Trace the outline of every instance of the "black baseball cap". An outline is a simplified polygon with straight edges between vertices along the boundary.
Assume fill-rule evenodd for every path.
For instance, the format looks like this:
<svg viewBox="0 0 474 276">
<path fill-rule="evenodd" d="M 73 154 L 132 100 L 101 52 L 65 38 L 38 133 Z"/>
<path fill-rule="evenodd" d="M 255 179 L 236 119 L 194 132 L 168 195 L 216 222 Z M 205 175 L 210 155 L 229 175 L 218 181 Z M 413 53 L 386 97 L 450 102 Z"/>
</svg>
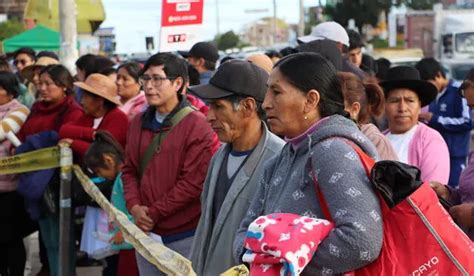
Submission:
<svg viewBox="0 0 474 276">
<path fill-rule="evenodd" d="M 202 58 L 207 61 L 214 62 L 218 62 L 216 61 L 220 58 L 219 57 L 218 51 L 215 45 L 209 42 L 199 42 L 195 44 L 194 44 L 190 50 L 188 51 L 178 51 L 179 54 L 185 58 L 191 57 Z"/>
<path fill-rule="evenodd" d="M 330 61 L 335 67 L 338 72 L 342 70 L 343 59 L 340 51 L 337 47 L 337 42 L 326 39 L 323 40 L 316 40 L 306 43 L 300 44 L 295 48 L 299 52 L 310 52 L 317 53 L 321 55 Z"/>
<path fill-rule="evenodd" d="M 199 85 L 189 87 L 189 90 L 202 99 L 219 99 L 235 95 L 254 98 L 256 101 L 263 102 L 267 89 L 266 85 L 268 80 L 269 74 L 261 68 L 245 60 L 235 60 L 230 60 L 222 64 L 211 78 L 209 84 Z"/>
</svg>

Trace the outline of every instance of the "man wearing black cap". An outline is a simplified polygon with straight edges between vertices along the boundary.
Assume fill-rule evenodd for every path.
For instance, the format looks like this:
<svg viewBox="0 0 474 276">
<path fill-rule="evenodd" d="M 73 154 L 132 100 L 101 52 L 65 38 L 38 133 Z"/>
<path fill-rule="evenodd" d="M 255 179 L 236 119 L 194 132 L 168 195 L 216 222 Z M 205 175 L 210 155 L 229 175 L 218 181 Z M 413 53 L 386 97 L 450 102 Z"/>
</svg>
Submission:
<svg viewBox="0 0 474 276">
<path fill-rule="evenodd" d="M 188 52 L 180 51 L 179 52 L 183 57 L 187 58 L 188 63 L 194 67 L 198 71 L 200 75 L 200 84 L 208 84 L 211 77 L 216 67 L 216 63 L 219 58 L 218 50 L 212 43 L 206 42 L 199 42 L 194 44 L 192 48 Z"/>
<path fill-rule="evenodd" d="M 252 196 L 256 193 L 264 167 L 263 161 L 271 158 L 278 154 L 284 145 L 283 141 L 269 131 L 263 120 L 264 114 L 261 106 L 265 96 L 268 73 L 250 62 L 241 60 L 231 60 L 222 64 L 207 85 L 194 86 L 189 89 L 198 96 L 211 102 L 207 119 L 218 136 L 221 142 L 225 143 L 213 157 L 209 168 L 201 198 L 202 202 L 202 211 L 196 234 L 198 238 L 194 240 L 190 256 L 196 275 L 217 275 L 238 264 L 233 260 L 232 247 L 235 234 L 251 202 Z"/>
<path fill-rule="evenodd" d="M 337 71 L 342 71 L 343 63 L 343 58 L 340 51 L 338 50 L 336 42 L 328 39 L 323 39 L 321 40 L 317 40 L 311 41 L 307 43 L 300 44 L 295 48 L 299 52 L 311 52 L 320 54 L 327 59 L 333 64 Z"/>
</svg>

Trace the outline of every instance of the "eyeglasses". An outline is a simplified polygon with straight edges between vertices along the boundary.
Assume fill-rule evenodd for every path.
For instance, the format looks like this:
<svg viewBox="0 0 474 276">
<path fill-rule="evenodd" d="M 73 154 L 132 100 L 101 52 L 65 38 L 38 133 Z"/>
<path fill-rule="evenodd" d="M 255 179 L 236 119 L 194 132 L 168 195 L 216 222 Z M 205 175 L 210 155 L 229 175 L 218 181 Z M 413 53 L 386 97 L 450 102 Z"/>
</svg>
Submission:
<svg viewBox="0 0 474 276">
<path fill-rule="evenodd" d="M 144 75 L 139 77 L 139 84 L 143 86 L 144 85 L 145 85 L 150 81 L 151 81 L 153 86 L 160 86 L 164 80 L 171 80 L 175 79 L 174 77 L 170 77 L 152 76 Z"/>
</svg>

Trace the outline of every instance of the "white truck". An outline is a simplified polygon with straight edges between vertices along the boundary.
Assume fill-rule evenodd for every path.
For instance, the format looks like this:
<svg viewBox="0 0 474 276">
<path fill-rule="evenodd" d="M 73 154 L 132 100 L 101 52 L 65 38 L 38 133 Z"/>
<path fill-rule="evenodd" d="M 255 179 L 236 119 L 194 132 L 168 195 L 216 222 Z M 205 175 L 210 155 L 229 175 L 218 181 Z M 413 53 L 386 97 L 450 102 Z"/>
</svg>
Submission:
<svg viewBox="0 0 474 276">
<path fill-rule="evenodd" d="M 451 78 L 458 80 L 463 80 L 468 71 L 474 67 L 474 9 L 452 9 L 444 10 L 437 4 L 434 8 L 434 17 L 433 34 L 435 42 L 433 46 L 434 56 L 447 68 Z"/>
</svg>

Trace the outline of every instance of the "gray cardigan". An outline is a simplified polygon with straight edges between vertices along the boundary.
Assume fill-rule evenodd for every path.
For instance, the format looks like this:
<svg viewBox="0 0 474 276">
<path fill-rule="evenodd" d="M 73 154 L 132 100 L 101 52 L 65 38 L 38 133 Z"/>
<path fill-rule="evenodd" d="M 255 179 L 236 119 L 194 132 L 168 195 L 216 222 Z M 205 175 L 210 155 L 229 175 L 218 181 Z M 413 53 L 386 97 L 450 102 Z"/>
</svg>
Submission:
<svg viewBox="0 0 474 276">
<path fill-rule="evenodd" d="M 236 236 L 234 243 L 234 257 L 240 260 L 243 253 L 243 243 L 248 225 L 259 216 L 274 213 L 292 213 L 311 217 L 324 218 L 315 189 L 314 183 L 309 173 L 308 161 L 312 162 L 313 169 L 329 208 L 335 228 L 319 246 L 310 264 L 305 269 L 302 275 L 330 275 L 355 270 L 373 261 L 378 257 L 382 244 L 382 222 L 378 199 L 368 179 L 358 155 L 346 141 L 337 137 L 343 137 L 355 143 L 365 152 L 376 159 L 377 154 L 374 146 L 359 130 L 353 122 L 339 115 L 334 115 L 321 122 L 312 133 L 308 133 L 301 142 L 296 145 L 292 143 L 287 143 L 280 155 L 268 163 L 258 192 L 254 198 L 250 208 Z"/>
<path fill-rule="evenodd" d="M 257 190 L 259 182 L 263 175 L 265 161 L 278 154 L 284 146 L 284 141 L 273 134 L 268 130 L 264 123 L 262 123 L 263 130 L 263 135 L 255 148 L 242 168 L 236 176 L 227 194 L 213 226 L 212 219 L 213 200 L 215 193 L 219 171 L 225 157 L 231 149 L 231 145 L 225 143 L 214 156 L 211 161 L 201 197 L 202 211 L 192 247 L 190 257 L 193 267 L 197 275 L 217 275 L 238 264 L 234 261 L 232 247 L 235 234 L 242 220 L 245 215 L 253 197 Z"/>
</svg>

